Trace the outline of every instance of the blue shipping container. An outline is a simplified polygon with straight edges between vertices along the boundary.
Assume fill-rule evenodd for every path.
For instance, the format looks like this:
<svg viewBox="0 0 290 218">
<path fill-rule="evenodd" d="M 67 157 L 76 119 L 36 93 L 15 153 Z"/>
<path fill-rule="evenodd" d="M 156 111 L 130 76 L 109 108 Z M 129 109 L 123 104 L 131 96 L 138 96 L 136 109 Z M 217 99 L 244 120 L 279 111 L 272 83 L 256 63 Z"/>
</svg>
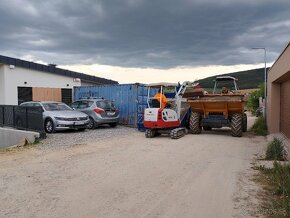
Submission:
<svg viewBox="0 0 290 218">
<path fill-rule="evenodd" d="M 147 108 L 147 91 L 148 89 L 146 85 L 136 83 L 138 84 L 124 84 L 112 85 L 90 86 L 83 86 L 74 88 L 74 100 L 78 100 L 82 98 L 89 97 L 102 97 L 106 99 L 114 100 L 116 106 L 120 111 L 120 122 L 121 124 L 134 126 L 141 130 L 144 128 L 143 123 L 143 113 L 145 108 Z M 152 90 L 150 94 L 151 96 L 157 93 L 158 89 L 150 89 Z"/>
</svg>

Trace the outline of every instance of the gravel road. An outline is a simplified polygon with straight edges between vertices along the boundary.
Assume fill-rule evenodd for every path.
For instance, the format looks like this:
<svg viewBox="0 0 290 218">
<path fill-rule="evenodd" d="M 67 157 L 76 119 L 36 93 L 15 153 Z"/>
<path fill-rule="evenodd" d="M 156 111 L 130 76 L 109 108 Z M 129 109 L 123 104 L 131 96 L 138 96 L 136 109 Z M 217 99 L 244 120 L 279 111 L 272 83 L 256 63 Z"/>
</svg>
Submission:
<svg viewBox="0 0 290 218">
<path fill-rule="evenodd" d="M 227 129 L 206 132 L 200 135 L 189 135 L 177 140 L 172 140 L 167 137 L 159 137 L 151 139 L 146 139 L 143 134 L 131 128 L 119 127 L 115 129 L 104 128 L 80 133 L 59 133 L 51 135 L 36 148 L 17 150 L 0 154 L 0 217 L 127 217 L 206 217 L 251 217 L 249 206 L 254 206 L 257 188 L 247 176 L 251 175 L 251 163 L 255 155 L 264 149 L 265 139 L 261 137 L 255 137 L 248 133 L 242 138 L 232 138 Z"/>
</svg>

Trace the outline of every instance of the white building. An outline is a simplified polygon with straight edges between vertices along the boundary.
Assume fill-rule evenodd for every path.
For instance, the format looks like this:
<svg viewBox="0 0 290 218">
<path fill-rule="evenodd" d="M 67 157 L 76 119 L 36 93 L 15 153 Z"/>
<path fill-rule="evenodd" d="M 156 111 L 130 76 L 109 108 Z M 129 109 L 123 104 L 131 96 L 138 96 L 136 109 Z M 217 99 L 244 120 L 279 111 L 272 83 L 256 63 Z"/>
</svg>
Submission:
<svg viewBox="0 0 290 218">
<path fill-rule="evenodd" d="M 73 92 L 73 87 L 77 86 L 86 85 L 119 84 L 115 81 L 97 77 L 75 72 L 58 68 L 53 65 L 44 65 L 8 57 L 0 55 L 0 104 L 11 105 L 16 105 L 26 101 L 45 101 L 43 100 L 52 101 L 61 101 L 69 104 L 72 100 Z"/>
</svg>

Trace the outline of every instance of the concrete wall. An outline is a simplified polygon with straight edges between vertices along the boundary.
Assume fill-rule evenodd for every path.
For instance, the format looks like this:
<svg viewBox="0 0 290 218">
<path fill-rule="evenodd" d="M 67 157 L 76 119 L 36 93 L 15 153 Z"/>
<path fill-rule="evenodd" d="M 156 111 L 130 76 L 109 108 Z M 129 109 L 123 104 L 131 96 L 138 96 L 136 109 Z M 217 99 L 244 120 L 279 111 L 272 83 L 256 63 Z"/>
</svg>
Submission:
<svg viewBox="0 0 290 218">
<path fill-rule="evenodd" d="M 267 122 L 268 128 L 270 133 L 279 133 L 280 131 L 280 101 L 281 103 L 280 95 L 281 83 L 282 83 L 290 79 L 290 44 L 288 44 L 288 45 L 270 69 L 268 73 L 268 77 L 267 88 L 268 88 L 267 95 L 268 93 L 267 100 Z"/>
<path fill-rule="evenodd" d="M 60 88 L 72 88 L 75 86 L 80 86 L 82 82 L 73 82 L 73 78 L 44 72 L 18 67 L 13 68 L 15 69 L 10 69 L 8 65 L 4 65 L 4 77 L 5 77 L 4 81 L 5 85 L 4 98 L 0 99 L 0 104 L 18 105 L 18 97 L 17 88 L 18 86 L 25 87 L 25 86 L 30 87 L 37 87 Z M 27 82 L 27 84 L 24 83 Z"/>
<path fill-rule="evenodd" d="M 19 130 L 6 128 L 0 128 L 0 148 L 3 148 L 18 145 L 24 145 L 26 141 L 27 142 L 30 143 L 34 143 L 35 139 L 40 137 L 40 134 L 36 132 L 26 131 Z"/>
<path fill-rule="evenodd" d="M 4 65 L 1 65 L 0 63 L 0 105 L 2 101 L 3 103 L 4 101 L 4 95 L 5 85 L 4 80 L 5 82 L 4 73 Z"/>
</svg>

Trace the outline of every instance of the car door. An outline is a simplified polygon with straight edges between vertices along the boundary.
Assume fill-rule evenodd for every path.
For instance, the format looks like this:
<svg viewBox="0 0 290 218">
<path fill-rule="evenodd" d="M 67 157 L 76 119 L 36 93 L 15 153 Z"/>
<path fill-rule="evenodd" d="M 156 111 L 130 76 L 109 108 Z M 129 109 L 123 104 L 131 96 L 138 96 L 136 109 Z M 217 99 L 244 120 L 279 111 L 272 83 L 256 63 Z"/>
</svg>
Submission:
<svg viewBox="0 0 290 218">
<path fill-rule="evenodd" d="M 79 110 L 84 113 L 85 113 L 90 116 L 91 116 L 92 112 L 93 114 L 93 109 L 91 107 L 94 103 L 94 101 L 87 100 L 83 100 L 81 101 L 80 101 L 78 109 Z"/>
</svg>

